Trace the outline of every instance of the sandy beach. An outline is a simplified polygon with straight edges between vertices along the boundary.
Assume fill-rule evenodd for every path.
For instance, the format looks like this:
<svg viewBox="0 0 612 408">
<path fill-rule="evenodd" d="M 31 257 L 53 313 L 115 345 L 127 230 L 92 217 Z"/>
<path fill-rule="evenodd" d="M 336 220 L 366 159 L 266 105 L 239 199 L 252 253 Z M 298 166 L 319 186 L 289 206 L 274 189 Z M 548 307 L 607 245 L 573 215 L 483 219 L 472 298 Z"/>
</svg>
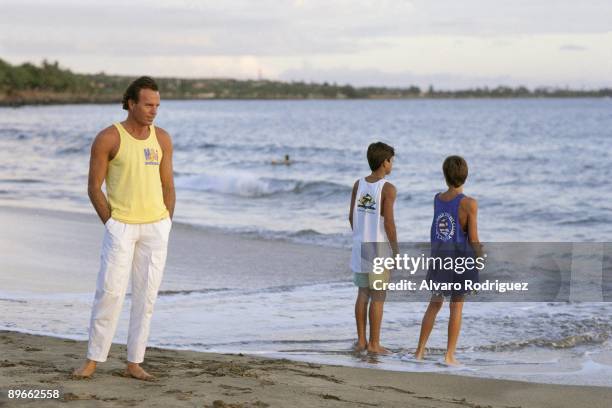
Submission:
<svg viewBox="0 0 612 408">
<path fill-rule="evenodd" d="M 590 407 L 608 407 L 612 392 L 609 388 L 548 385 L 509 381 L 470 378 L 451 375 L 405 373 L 295 362 L 283 359 L 275 360 L 242 355 L 231 355 L 165 350 L 155 348 L 149 349 L 144 366 L 158 378 L 153 382 L 143 382 L 123 377 L 123 360 L 126 354 L 125 346 L 113 345 L 108 362 L 101 365 L 93 378 L 88 380 L 75 380 L 70 377 L 70 372 L 79 362 L 86 349 L 86 343 L 43 336 L 38 336 L 2 331 L 0 335 L 0 388 L 6 397 L 7 390 L 28 386 L 43 389 L 63 389 L 63 406 L 82 407 L 98 406 L 111 407 L 345 407 L 353 406 L 376 407 Z M 58 401 L 10 401 L 6 399 L 0 400 L 0 406 L 60 406 Z"/>
<path fill-rule="evenodd" d="M 58 401 L 8 401 L 6 391 L 20 387 L 61 388 L 64 393 L 62 406 L 213 407 L 329 407 L 365 406 L 394 407 L 607 407 L 612 394 L 611 387 L 556 385 L 470 377 L 449 374 L 403 372 L 322 364 L 321 358 L 315 363 L 266 358 L 254 355 L 172 350 L 150 347 L 143 366 L 159 378 L 154 382 L 142 382 L 122 377 L 125 345 L 114 344 L 108 362 L 100 366 L 92 380 L 74 380 L 69 375 L 85 356 L 86 342 L 64 338 L 84 339 L 97 270 L 103 228 L 94 215 L 54 211 L 3 207 L 0 215 L 4 231 L 1 237 L 0 306 L 9 329 L 0 332 L 0 389 L 4 394 L 0 406 L 58 406 Z M 305 284 L 312 281 L 336 282 L 346 279 L 345 250 L 308 246 L 288 242 L 256 239 L 197 228 L 176 222 L 172 233 L 168 266 L 162 287 L 163 298 L 160 304 L 151 336 L 164 336 L 174 312 L 190 298 L 186 295 L 209 289 L 275 287 Z M 222 314 L 224 298 L 219 298 L 219 309 L 208 303 L 209 310 L 194 310 L 195 324 L 203 326 L 213 340 L 237 331 L 244 340 L 259 336 L 245 311 L 240 304 L 226 316 Z M 315 329 L 289 315 L 288 326 L 270 326 L 269 330 L 285 331 L 281 338 L 299 338 Z M 27 324 L 35 324 L 37 334 L 55 334 L 48 336 L 17 333 L 30 330 Z M 271 291 L 262 300 L 282 297 L 284 292 Z M 304 308 L 309 314 L 319 304 L 311 300 Z M 82 301 L 72 304 L 71 291 Z M 262 294 L 254 289 L 255 305 Z M 266 320 L 282 319 L 277 312 Z M 320 333 L 334 333 L 332 329 L 324 327 Z M 350 338 L 339 342 L 350 348 Z M 62 326 L 69 318 L 74 320 L 71 326 Z M 348 309 L 352 307 L 349 300 L 342 300 Z M 234 301 L 244 295 L 240 291 Z M 120 321 L 120 331 L 126 329 Z M 114 341 L 123 342 L 120 335 Z M 352 317 L 343 311 L 341 316 Z"/>
<path fill-rule="evenodd" d="M 175 221 L 169 245 L 167 265 L 160 291 L 164 292 L 224 288 L 240 288 L 257 289 L 265 287 L 307 283 L 314 281 L 328 282 L 346 279 L 346 251 L 338 249 L 318 247 L 316 258 L 312 256 L 311 246 L 275 240 L 266 240 L 246 238 L 240 235 L 211 231 Z M 4 249 L 0 259 L 3 271 L 0 281 L 2 290 L 12 291 L 57 292 L 93 292 L 99 264 L 100 248 L 104 231 L 104 227 L 93 211 L 89 214 L 47 210 L 1 207 L 0 222 L 5 231 L 0 238 L 0 246 Z"/>
</svg>

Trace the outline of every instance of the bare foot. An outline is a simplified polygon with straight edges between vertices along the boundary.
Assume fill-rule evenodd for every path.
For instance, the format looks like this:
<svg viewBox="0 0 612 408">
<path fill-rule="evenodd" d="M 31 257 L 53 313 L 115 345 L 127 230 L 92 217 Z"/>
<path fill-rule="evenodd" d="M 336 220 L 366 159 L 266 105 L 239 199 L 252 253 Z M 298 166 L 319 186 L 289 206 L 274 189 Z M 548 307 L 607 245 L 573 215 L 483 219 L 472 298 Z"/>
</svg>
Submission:
<svg viewBox="0 0 612 408">
<path fill-rule="evenodd" d="M 74 370 L 72 374 L 73 377 L 76 378 L 80 379 L 89 378 L 93 375 L 96 369 L 97 363 L 94 361 L 90 360 L 86 360 L 84 364 L 80 367 Z"/>
<path fill-rule="evenodd" d="M 384 347 L 379 344 L 377 345 L 372 345 L 368 344 L 367 349 L 368 353 L 373 354 L 379 354 L 381 355 L 390 354 L 390 351 Z"/>
<path fill-rule="evenodd" d="M 356 352 L 362 352 L 366 350 L 367 348 L 367 343 L 361 343 L 357 341 L 353 344 L 353 351 Z"/>
<path fill-rule="evenodd" d="M 456 367 L 461 366 L 461 363 L 452 355 L 453 356 L 446 355 L 444 361 L 447 365 Z"/>
<path fill-rule="evenodd" d="M 417 360 L 422 360 L 424 359 L 425 351 L 423 350 L 417 350 L 415 353 L 414 358 Z"/>
<path fill-rule="evenodd" d="M 124 373 L 126 376 L 145 381 L 151 381 L 155 379 L 155 377 L 146 372 L 139 364 L 132 363 L 128 363 L 128 364 Z"/>
</svg>

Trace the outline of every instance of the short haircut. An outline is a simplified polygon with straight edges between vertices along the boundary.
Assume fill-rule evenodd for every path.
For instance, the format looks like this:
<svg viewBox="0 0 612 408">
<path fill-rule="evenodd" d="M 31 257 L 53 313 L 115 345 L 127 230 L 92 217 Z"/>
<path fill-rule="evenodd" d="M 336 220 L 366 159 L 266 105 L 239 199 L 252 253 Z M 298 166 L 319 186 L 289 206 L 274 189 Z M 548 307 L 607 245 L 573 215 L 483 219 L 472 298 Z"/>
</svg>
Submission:
<svg viewBox="0 0 612 408">
<path fill-rule="evenodd" d="M 468 167 L 467 163 L 464 158 L 454 155 L 447 157 L 444 161 L 443 166 L 443 170 L 444 176 L 448 185 L 454 187 L 458 187 L 464 184 L 467 178 L 468 174 Z"/>
<path fill-rule="evenodd" d="M 389 159 L 394 156 L 394 148 L 382 142 L 377 142 L 369 145 L 367 152 L 367 158 L 370 169 L 373 171 L 377 170 L 383 163 L 384 161 Z"/>
<path fill-rule="evenodd" d="M 141 89 L 149 89 L 154 91 L 158 91 L 158 86 L 154 79 L 148 76 L 142 76 L 131 83 L 126 90 L 123 96 L 122 102 L 124 111 L 129 109 L 128 101 L 131 99 L 136 103 L 138 103 L 139 93 Z"/>
</svg>

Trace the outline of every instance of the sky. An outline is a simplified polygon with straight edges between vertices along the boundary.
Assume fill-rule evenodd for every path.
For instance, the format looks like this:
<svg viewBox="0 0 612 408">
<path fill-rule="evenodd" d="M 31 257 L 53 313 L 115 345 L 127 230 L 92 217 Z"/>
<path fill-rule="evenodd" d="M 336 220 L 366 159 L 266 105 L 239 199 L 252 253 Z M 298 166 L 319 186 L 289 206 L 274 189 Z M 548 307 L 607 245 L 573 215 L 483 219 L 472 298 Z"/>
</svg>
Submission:
<svg viewBox="0 0 612 408">
<path fill-rule="evenodd" d="M 286 0 L 189 0 L 73 1 L 0 0 L 0 58 L 12 63 L 54 61 L 76 72 L 204 78 L 212 77 L 348 83 L 357 86 L 433 86 L 440 89 L 456 89 L 480 86 L 544 86 L 580 88 L 612 87 L 612 0 Z"/>
</svg>

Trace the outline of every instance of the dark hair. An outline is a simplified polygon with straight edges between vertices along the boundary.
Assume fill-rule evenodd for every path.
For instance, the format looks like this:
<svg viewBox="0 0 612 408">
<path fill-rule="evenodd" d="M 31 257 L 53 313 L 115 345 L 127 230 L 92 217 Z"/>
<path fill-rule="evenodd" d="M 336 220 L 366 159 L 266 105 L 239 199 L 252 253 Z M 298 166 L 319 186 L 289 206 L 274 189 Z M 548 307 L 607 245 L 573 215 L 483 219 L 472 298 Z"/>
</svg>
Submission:
<svg viewBox="0 0 612 408">
<path fill-rule="evenodd" d="M 124 111 L 129 109 L 128 101 L 131 99 L 138 104 L 138 100 L 140 89 L 149 89 L 154 91 L 158 91 L 158 86 L 156 82 L 151 77 L 147 76 L 142 76 L 131 83 L 126 90 L 123 96 L 122 102 Z"/>
<path fill-rule="evenodd" d="M 384 161 L 389 159 L 394 156 L 394 148 L 382 142 L 377 142 L 369 145 L 367 152 L 367 158 L 370 169 L 373 171 L 377 170 L 383 163 Z"/>
<path fill-rule="evenodd" d="M 454 187 L 458 187 L 464 184 L 467 178 L 468 174 L 468 167 L 467 163 L 464 158 L 454 155 L 446 158 L 443 164 L 443 170 L 444 176 L 448 185 Z"/>
</svg>

